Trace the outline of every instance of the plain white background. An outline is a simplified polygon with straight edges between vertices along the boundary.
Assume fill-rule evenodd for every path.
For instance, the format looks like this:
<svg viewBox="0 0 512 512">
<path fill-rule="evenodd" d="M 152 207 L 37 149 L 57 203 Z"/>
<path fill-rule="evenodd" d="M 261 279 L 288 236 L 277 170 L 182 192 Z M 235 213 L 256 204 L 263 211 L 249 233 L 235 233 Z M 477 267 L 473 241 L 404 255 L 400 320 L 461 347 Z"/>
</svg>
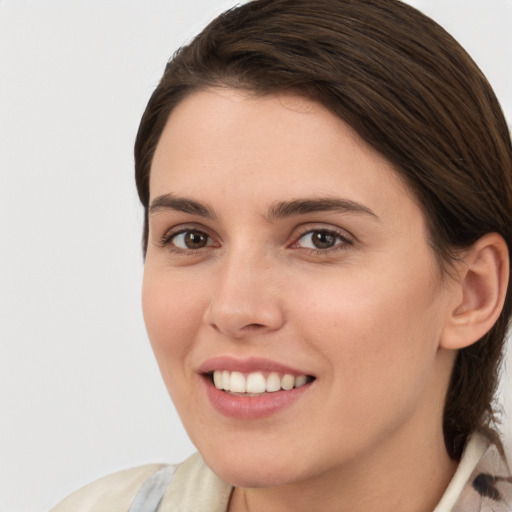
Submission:
<svg viewBox="0 0 512 512">
<path fill-rule="evenodd" d="M 44 512 L 74 489 L 109 472 L 149 462 L 178 462 L 193 451 L 163 386 L 145 332 L 140 307 L 140 282 L 143 268 L 140 247 L 141 213 L 133 182 L 132 144 L 144 106 L 172 52 L 196 33 L 214 15 L 233 5 L 235 1 L 131 0 L 88 1 L 44 0 L 0 0 L 0 512 Z M 410 0 L 412 4 L 434 17 L 458 38 L 486 72 L 498 95 L 510 122 L 512 110 L 512 0 Z M 504 400 L 512 414 L 512 384 L 504 382 Z M 505 431 L 511 431 L 512 420 L 507 420 Z"/>
</svg>

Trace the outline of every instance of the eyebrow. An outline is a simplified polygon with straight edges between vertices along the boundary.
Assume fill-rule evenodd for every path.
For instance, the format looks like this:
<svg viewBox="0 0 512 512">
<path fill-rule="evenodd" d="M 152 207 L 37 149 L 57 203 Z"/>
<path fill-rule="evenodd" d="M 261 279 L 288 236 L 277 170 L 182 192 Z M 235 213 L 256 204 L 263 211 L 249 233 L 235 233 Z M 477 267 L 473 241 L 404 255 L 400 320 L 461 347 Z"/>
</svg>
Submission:
<svg viewBox="0 0 512 512">
<path fill-rule="evenodd" d="M 351 200 L 340 198 L 323 197 L 319 198 L 306 198 L 272 203 L 266 216 L 269 221 L 273 221 L 284 218 L 322 212 L 334 212 L 364 214 L 378 220 L 378 216 L 369 208 L 361 204 Z M 152 201 L 149 210 L 149 214 L 155 214 L 163 210 L 172 210 L 194 215 L 210 219 L 216 219 L 217 217 L 213 209 L 209 205 L 187 198 L 175 196 L 174 194 L 168 193 L 157 197 Z"/>
<path fill-rule="evenodd" d="M 149 208 L 149 214 L 156 214 L 163 210 L 172 210 L 194 215 L 210 219 L 215 219 L 216 216 L 212 208 L 207 205 L 191 199 L 176 196 L 170 193 L 156 197 L 152 202 Z"/>
<path fill-rule="evenodd" d="M 361 204 L 348 199 L 327 197 L 321 198 L 308 198 L 282 202 L 273 203 L 269 209 L 268 219 L 272 221 L 282 218 L 313 213 L 324 212 L 334 212 L 364 214 L 378 220 L 378 216 L 369 208 Z"/>
</svg>

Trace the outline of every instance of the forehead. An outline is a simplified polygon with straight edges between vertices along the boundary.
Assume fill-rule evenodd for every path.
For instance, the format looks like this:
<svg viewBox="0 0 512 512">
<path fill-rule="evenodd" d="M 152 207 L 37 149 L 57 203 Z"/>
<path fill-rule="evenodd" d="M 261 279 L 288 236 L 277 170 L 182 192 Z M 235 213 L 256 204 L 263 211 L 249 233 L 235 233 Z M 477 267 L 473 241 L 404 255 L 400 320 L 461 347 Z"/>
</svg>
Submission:
<svg viewBox="0 0 512 512">
<path fill-rule="evenodd" d="M 216 190 L 243 189 L 249 182 L 253 193 L 269 200 L 282 200 L 284 195 L 303 197 L 306 193 L 324 196 L 335 194 L 348 195 L 359 202 L 377 199 L 385 185 L 388 192 L 414 202 L 413 196 L 391 164 L 368 145 L 344 122 L 318 103 L 295 94 L 258 95 L 231 89 L 210 89 L 196 92 L 185 98 L 171 113 L 156 149 L 151 170 L 150 189 L 152 198 L 161 193 L 196 194 L 202 199 Z"/>
</svg>

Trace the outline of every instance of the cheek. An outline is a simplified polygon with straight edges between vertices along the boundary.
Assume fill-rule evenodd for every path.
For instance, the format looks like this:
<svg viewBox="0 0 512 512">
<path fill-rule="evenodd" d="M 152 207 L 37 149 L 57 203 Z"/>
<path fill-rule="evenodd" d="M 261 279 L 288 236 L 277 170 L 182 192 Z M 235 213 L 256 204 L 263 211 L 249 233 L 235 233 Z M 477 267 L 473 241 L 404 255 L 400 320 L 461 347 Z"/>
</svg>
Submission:
<svg viewBox="0 0 512 512">
<path fill-rule="evenodd" d="M 435 360 L 440 333 L 443 293 L 441 288 L 433 285 L 431 276 L 426 273 L 422 275 L 401 266 L 394 277 L 393 272 L 373 272 L 366 274 L 360 271 L 356 277 L 347 273 L 337 279 L 327 280 L 307 295 L 296 292 L 295 296 L 308 297 L 307 301 L 303 301 L 297 318 L 302 318 L 301 331 L 310 345 L 314 345 L 324 358 L 331 369 L 330 376 L 333 380 L 333 389 L 344 390 L 348 400 L 360 403 L 375 402 L 380 394 L 390 396 L 389 391 L 393 389 L 398 396 L 409 390 L 413 393 L 425 385 Z"/>
<path fill-rule="evenodd" d="M 151 344 L 166 383 L 168 384 L 168 377 L 179 367 L 184 367 L 186 358 L 201 321 L 204 309 L 204 301 L 199 292 L 198 288 L 182 282 L 179 278 L 154 273 L 149 269 L 145 269 L 142 291 L 142 303 L 144 319 Z"/>
</svg>

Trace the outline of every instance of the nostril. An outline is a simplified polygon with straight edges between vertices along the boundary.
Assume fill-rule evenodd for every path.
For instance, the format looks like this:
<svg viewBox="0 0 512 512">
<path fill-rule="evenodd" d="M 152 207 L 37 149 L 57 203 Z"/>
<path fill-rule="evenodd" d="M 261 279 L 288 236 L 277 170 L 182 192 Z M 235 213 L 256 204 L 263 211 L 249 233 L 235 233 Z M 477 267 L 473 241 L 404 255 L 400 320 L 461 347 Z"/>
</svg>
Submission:
<svg viewBox="0 0 512 512">
<path fill-rule="evenodd" d="M 255 330 L 260 329 L 266 327 L 262 324 L 256 323 L 252 323 L 243 327 L 243 329 L 248 330 Z"/>
<path fill-rule="evenodd" d="M 233 337 L 240 338 L 244 336 L 244 332 L 246 334 L 256 331 L 260 331 L 265 329 L 265 325 L 258 323 L 251 323 L 241 327 L 241 328 L 237 329 L 238 334 L 232 333 Z M 211 327 L 219 333 L 223 332 L 227 332 L 214 323 L 210 323 Z"/>
</svg>

